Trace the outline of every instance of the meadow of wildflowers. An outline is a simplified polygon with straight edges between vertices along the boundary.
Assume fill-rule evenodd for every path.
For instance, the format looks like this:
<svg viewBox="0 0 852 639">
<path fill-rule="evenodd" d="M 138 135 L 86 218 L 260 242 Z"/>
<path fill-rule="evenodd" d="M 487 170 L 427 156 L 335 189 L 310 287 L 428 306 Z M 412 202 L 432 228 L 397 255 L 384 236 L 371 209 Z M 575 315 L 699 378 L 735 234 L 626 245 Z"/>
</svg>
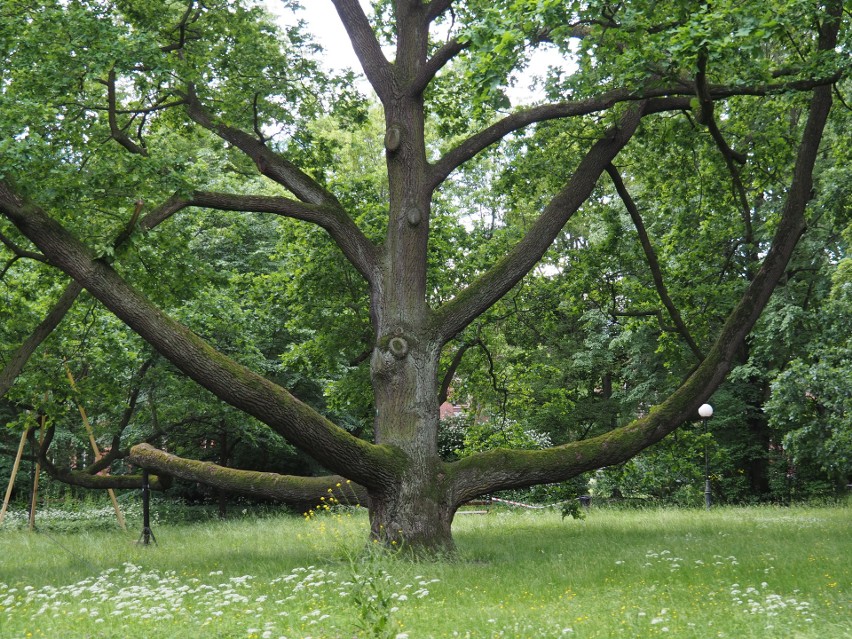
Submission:
<svg viewBox="0 0 852 639">
<path fill-rule="evenodd" d="M 298 567 L 286 574 L 260 583 L 253 575 L 225 576 L 223 570 L 211 571 L 205 578 L 180 575 L 175 571 L 147 570 L 130 562 L 119 567 L 107 569 L 95 576 L 67 585 L 17 588 L 0 583 L 0 628 L 4 637 L 57 637 L 76 636 L 71 628 L 78 628 L 81 636 L 128 637 L 169 632 L 171 636 L 189 635 L 242 637 L 264 639 L 307 636 L 326 637 L 345 636 L 351 627 L 352 610 L 348 609 L 360 586 L 358 575 L 344 575 L 316 566 Z M 420 578 L 414 583 L 404 584 L 382 570 L 380 576 L 388 600 L 387 613 L 389 617 L 408 601 L 428 597 L 430 581 Z"/>
<path fill-rule="evenodd" d="M 585 521 L 561 520 L 557 513 L 499 512 L 457 518 L 458 558 L 435 561 L 406 561 L 368 548 L 364 512 L 334 507 L 307 517 L 282 516 L 171 526 L 161 523 L 155 531 L 159 546 L 136 546 L 137 533 L 97 529 L 90 532 L 55 534 L 0 529 L 0 639 L 43 637 L 67 638 L 220 637 L 247 639 L 378 637 L 396 639 L 459 637 L 474 638 L 630 637 L 749 638 L 802 637 L 852 639 L 850 509 L 838 508 L 682 510 L 612 511 L 593 509 Z"/>
</svg>

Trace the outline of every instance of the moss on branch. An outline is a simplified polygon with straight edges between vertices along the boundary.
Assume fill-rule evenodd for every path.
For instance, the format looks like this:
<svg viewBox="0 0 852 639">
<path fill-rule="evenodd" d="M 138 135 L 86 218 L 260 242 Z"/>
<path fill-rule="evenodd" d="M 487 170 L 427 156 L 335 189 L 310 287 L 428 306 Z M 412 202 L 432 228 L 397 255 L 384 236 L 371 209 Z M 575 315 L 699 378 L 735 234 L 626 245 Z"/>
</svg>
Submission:
<svg viewBox="0 0 852 639">
<path fill-rule="evenodd" d="M 207 462 L 183 458 L 159 450 L 147 444 L 139 444 L 131 449 L 128 461 L 141 467 L 239 494 L 268 498 L 285 503 L 300 505 L 315 505 L 331 493 L 339 503 L 365 506 L 368 502 L 367 492 L 363 487 L 340 476 L 308 477 L 285 475 L 275 473 L 234 469 Z"/>
</svg>

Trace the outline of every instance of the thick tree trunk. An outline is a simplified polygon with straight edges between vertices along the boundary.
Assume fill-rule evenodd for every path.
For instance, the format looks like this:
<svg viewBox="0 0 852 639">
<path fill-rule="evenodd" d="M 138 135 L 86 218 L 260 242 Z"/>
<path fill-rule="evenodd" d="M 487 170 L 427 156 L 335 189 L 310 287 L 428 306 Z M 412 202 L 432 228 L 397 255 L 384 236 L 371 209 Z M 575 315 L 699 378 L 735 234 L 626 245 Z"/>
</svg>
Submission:
<svg viewBox="0 0 852 639">
<path fill-rule="evenodd" d="M 379 494 L 371 493 L 369 513 L 370 517 L 371 537 L 389 546 L 410 550 L 415 553 L 452 553 L 455 549 L 451 531 L 452 522 L 456 507 L 450 500 L 450 492 L 443 480 L 446 474 L 430 469 L 414 466 L 409 473 L 405 473 L 397 489 Z"/>
<path fill-rule="evenodd" d="M 439 415 L 438 362 L 440 351 L 423 337 L 400 333 L 375 349 L 371 362 L 377 412 L 374 429 L 377 443 L 390 445 L 403 452 L 407 461 L 398 481 L 393 486 L 370 492 L 370 517 L 372 537 L 390 545 L 403 544 L 411 548 L 432 551 L 453 551 L 451 525 L 455 507 L 451 498 L 452 490 L 448 480 L 449 473 L 437 454 L 437 436 Z"/>
<path fill-rule="evenodd" d="M 376 406 L 374 430 L 376 444 L 387 445 L 402 453 L 404 460 L 400 474 L 389 484 L 370 490 L 371 537 L 390 545 L 403 545 L 416 551 L 453 551 L 451 524 L 455 510 L 446 471 L 437 453 L 439 409 L 438 365 L 442 344 L 436 339 L 430 323 L 432 312 L 426 304 L 427 259 L 432 193 L 425 141 L 425 115 L 422 94 L 389 89 L 409 86 L 425 64 L 428 38 L 428 22 L 424 20 L 425 5 L 399 3 L 396 7 L 399 39 L 395 64 L 391 69 L 375 56 L 376 69 L 385 68 L 392 73 L 376 87 L 385 108 L 385 144 L 389 189 L 389 226 L 384 250 L 380 280 L 374 288 L 372 314 L 377 342 L 371 360 L 371 374 Z M 336 4 L 346 12 L 345 1 Z"/>
</svg>

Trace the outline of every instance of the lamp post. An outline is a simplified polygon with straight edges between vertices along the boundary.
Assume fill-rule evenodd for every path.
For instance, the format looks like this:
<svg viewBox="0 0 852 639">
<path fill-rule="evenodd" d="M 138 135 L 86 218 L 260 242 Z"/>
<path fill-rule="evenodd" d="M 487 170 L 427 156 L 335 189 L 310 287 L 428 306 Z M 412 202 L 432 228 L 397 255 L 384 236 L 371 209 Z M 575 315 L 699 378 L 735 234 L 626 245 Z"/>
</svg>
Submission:
<svg viewBox="0 0 852 639">
<path fill-rule="evenodd" d="M 711 506 L 711 489 L 709 469 L 709 463 L 708 444 L 706 436 L 708 431 L 707 426 L 707 422 L 713 415 L 713 407 L 708 404 L 704 404 L 699 407 L 698 412 L 703 424 L 705 437 L 704 448 L 705 470 L 705 506 L 708 511 Z"/>
</svg>

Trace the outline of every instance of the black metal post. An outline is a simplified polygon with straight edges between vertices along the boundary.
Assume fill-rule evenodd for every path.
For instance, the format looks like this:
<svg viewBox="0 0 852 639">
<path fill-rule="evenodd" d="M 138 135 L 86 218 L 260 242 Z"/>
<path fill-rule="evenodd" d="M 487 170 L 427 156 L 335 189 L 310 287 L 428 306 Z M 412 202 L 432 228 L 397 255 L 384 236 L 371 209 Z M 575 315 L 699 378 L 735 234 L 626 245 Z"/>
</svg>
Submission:
<svg viewBox="0 0 852 639">
<path fill-rule="evenodd" d="M 156 539 L 150 527 L 150 495 L 149 474 L 147 470 L 142 470 L 142 490 L 143 512 L 143 527 L 140 539 L 137 543 L 141 543 L 147 547 L 152 539 L 156 545 Z"/>
<path fill-rule="evenodd" d="M 709 468 L 709 457 L 707 435 L 708 432 L 707 427 L 708 418 L 703 418 L 704 432 L 705 436 L 704 447 L 705 469 L 705 506 L 706 510 L 710 510 L 711 506 L 711 488 Z"/>
</svg>

